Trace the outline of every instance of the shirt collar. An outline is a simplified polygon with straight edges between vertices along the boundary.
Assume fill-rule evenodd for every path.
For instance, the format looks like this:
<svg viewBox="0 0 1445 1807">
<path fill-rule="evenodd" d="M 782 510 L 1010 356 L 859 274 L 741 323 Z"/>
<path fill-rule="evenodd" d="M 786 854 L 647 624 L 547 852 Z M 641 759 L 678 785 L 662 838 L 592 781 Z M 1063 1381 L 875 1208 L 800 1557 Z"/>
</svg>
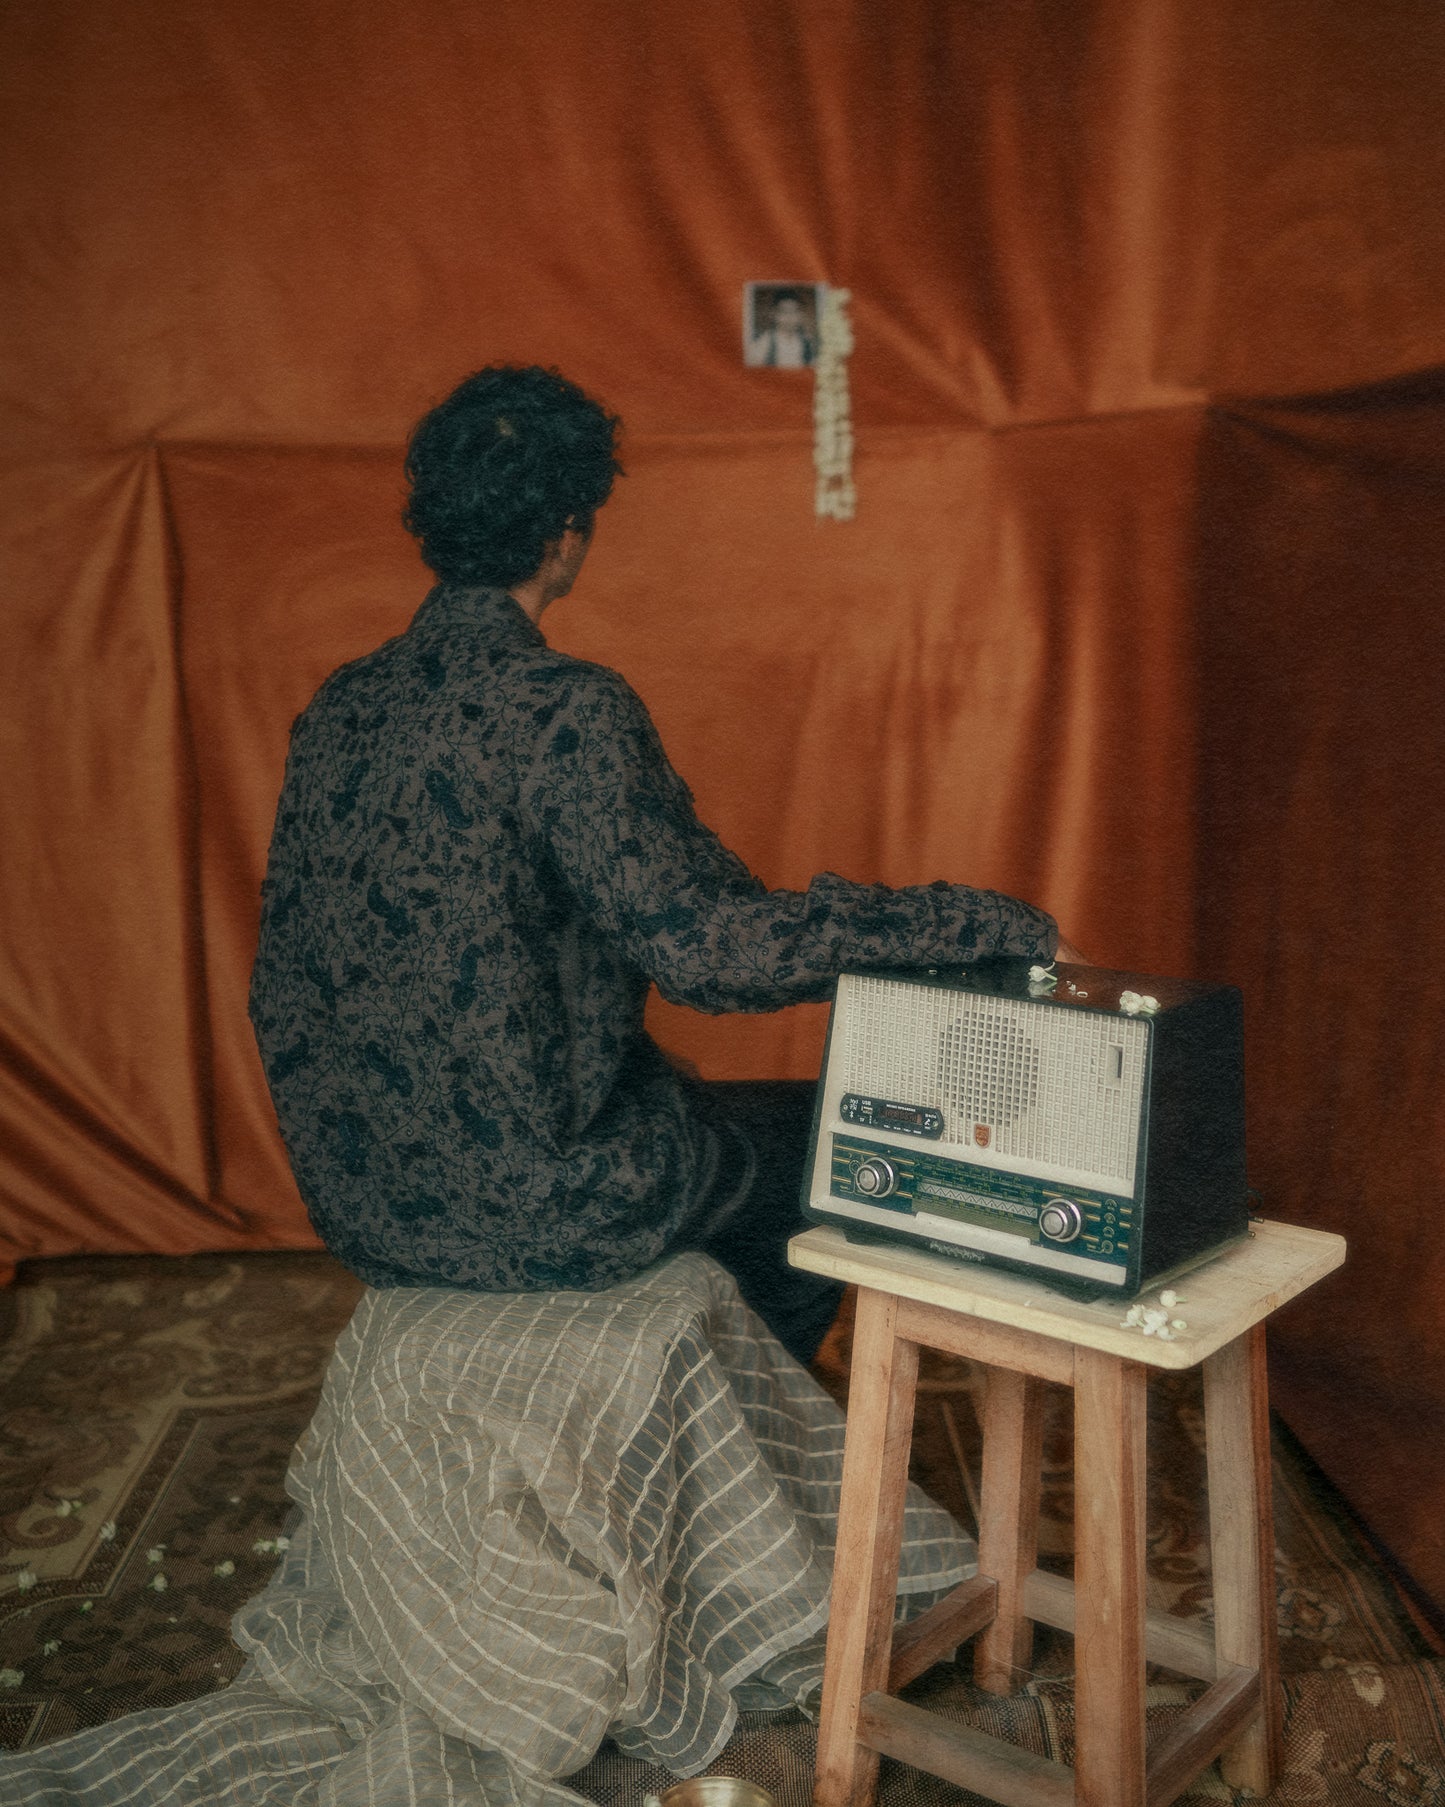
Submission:
<svg viewBox="0 0 1445 1807">
<path fill-rule="evenodd" d="M 504 589 L 481 586 L 475 587 L 442 584 L 436 586 L 428 595 L 417 612 L 413 626 L 432 628 L 466 625 L 480 643 L 490 648 L 544 646 L 546 642 L 538 627 Z"/>
</svg>

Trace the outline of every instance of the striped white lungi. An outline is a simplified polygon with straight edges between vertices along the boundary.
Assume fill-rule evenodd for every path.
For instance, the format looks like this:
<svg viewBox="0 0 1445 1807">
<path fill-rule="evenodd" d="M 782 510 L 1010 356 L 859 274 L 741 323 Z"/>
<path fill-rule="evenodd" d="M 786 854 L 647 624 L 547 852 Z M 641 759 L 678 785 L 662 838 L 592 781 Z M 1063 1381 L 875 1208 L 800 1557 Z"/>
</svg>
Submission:
<svg viewBox="0 0 1445 1807">
<path fill-rule="evenodd" d="M 608 1293 L 492 1295 L 440 1289 L 368 1290 L 338 1345 L 316 1415 L 294 1454 L 287 1485 L 302 1511 L 276 1575 L 233 1623 L 249 1663 L 229 1688 L 176 1709 L 133 1715 L 40 1750 L 0 1758 L 0 1799 L 20 1807 L 109 1807 L 161 1801 L 251 1807 L 393 1807 L 425 1799 L 501 1807 L 574 1807 L 579 1797 L 557 1781 L 584 1766 L 607 1733 L 627 1752 L 689 1775 L 705 1767 L 728 1740 L 739 1710 L 802 1704 L 819 1688 L 844 1434 L 840 1411 L 740 1300 L 730 1277 L 706 1256 L 687 1253 Z M 911 1614 L 973 1571 L 974 1547 L 949 1516 L 914 1489 L 907 1513 L 900 1589 Z"/>
</svg>

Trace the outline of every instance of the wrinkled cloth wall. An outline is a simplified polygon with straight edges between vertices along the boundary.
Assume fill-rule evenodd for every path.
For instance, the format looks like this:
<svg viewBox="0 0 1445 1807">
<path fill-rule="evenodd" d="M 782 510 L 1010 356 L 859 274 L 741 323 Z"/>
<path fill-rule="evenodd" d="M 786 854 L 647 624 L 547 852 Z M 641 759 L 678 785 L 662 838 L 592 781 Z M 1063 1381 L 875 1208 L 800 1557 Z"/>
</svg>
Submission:
<svg viewBox="0 0 1445 1807">
<path fill-rule="evenodd" d="M 12 338 L 0 368 L 0 501 L 7 525 L 0 617 L 0 890 L 0 1259 L 67 1250 L 293 1246 L 310 1238 L 276 1139 L 243 1008 L 262 864 L 289 722 L 324 673 L 406 622 L 426 580 L 398 524 L 400 449 L 409 423 L 468 369 L 499 357 L 556 363 L 625 414 L 629 475 L 606 512 L 583 586 L 547 620 L 554 639 L 623 670 L 641 691 L 704 813 L 770 883 L 799 883 L 819 867 L 893 883 L 941 876 L 1013 890 L 1048 907 L 1100 961 L 1235 979 L 1249 998 L 1253 1157 L 1268 1211 L 1344 1230 L 1356 1248 L 1348 1274 L 1278 1326 L 1278 1398 L 1413 1572 L 1445 1598 L 1445 1458 L 1414 1435 L 1443 1406 L 1438 1207 L 1439 702 L 1430 683 L 1442 541 L 1442 386 L 1389 381 L 1445 364 L 1445 133 L 1437 114 L 1445 22 L 1432 0 L 1353 9 L 1324 0 L 1106 0 L 975 10 L 923 0 L 755 0 L 682 14 L 659 0 L 325 7 L 68 0 L 0 19 L 0 204 Z M 835 281 L 854 292 L 858 521 L 812 519 L 808 378 L 740 367 L 739 285 L 766 277 Z M 657 1033 L 717 1077 L 815 1071 L 821 1012 L 710 1021 L 658 1006 Z"/>
</svg>

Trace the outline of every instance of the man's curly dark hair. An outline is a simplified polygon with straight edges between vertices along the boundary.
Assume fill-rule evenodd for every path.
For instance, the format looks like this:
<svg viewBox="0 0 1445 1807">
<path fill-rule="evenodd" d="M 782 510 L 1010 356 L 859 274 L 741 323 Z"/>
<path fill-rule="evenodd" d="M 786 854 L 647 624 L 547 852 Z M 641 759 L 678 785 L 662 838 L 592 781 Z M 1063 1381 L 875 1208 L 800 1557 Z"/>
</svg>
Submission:
<svg viewBox="0 0 1445 1807">
<path fill-rule="evenodd" d="M 405 467 L 411 491 L 402 521 L 419 542 L 424 561 L 443 582 L 463 586 L 505 587 L 531 578 L 542 565 L 545 548 L 570 527 L 587 534 L 622 468 L 614 454 L 620 422 L 555 370 L 499 365 L 476 371 L 419 422 L 410 440 Z"/>
</svg>

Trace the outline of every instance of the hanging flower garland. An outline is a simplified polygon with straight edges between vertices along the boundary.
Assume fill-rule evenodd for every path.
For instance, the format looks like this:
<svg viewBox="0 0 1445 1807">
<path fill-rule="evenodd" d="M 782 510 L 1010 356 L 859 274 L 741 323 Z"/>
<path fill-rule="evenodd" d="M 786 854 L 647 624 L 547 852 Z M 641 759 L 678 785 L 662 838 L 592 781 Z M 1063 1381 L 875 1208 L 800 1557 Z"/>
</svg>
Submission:
<svg viewBox="0 0 1445 1807">
<path fill-rule="evenodd" d="M 856 494 L 852 471 L 853 439 L 847 361 L 855 343 L 847 311 L 851 291 L 828 286 L 824 291 L 819 327 L 819 345 L 814 367 L 814 459 L 816 471 L 815 512 L 818 517 L 850 521 L 856 514 Z"/>
</svg>

